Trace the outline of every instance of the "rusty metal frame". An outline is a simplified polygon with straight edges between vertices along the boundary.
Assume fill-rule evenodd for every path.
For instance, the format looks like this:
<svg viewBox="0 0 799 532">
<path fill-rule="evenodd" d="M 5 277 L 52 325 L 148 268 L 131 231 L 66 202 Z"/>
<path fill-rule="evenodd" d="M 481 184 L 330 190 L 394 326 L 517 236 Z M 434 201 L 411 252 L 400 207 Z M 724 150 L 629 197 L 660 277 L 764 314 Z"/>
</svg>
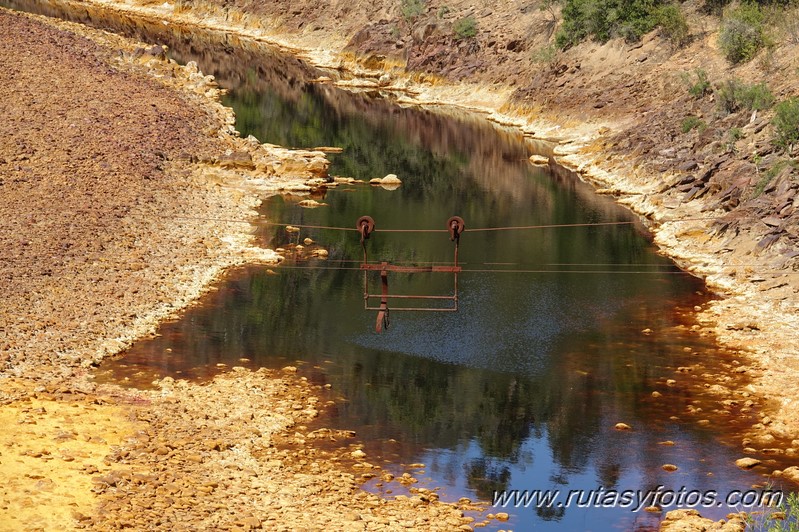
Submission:
<svg viewBox="0 0 799 532">
<path fill-rule="evenodd" d="M 461 217 L 453 216 L 447 222 L 447 229 L 450 234 L 450 239 L 455 242 L 453 266 L 436 265 L 426 266 L 407 266 L 395 265 L 385 261 L 378 263 L 369 263 L 366 246 L 366 242 L 375 228 L 374 220 L 367 216 L 362 216 L 355 224 L 361 235 L 361 242 L 363 249 L 363 261 L 360 268 L 364 273 L 364 309 L 378 311 L 375 330 L 379 333 L 388 328 L 390 311 L 388 303 L 389 299 L 453 301 L 453 307 L 397 307 L 392 310 L 399 311 L 456 312 L 458 308 L 458 274 L 463 270 L 458 264 L 459 237 L 465 228 L 465 223 Z M 452 296 L 440 295 L 426 295 L 388 294 L 388 272 L 407 273 L 422 273 L 426 272 L 441 273 L 452 273 L 454 277 L 454 292 Z M 370 271 L 379 271 L 381 278 L 381 294 L 371 294 L 369 290 L 369 275 Z M 380 298 L 380 306 L 369 306 L 369 300 Z"/>
</svg>

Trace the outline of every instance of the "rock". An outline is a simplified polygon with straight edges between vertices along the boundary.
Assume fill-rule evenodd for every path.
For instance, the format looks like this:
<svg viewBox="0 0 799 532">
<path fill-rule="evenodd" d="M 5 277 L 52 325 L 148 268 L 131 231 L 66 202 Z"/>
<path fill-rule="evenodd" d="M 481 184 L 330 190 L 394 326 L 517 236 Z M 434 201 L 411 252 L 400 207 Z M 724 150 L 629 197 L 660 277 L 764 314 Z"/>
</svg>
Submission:
<svg viewBox="0 0 799 532">
<path fill-rule="evenodd" d="M 370 180 L 369 183 L 372 185 L 377 185 L 382 187 L 388 190 L 394 190 L 401 185 L 401 180 L 394 174 L 389 174 L 383 178 L 375 178 Z"/>
<path fill-rule="evenodd" d="M 661 469 L 668 472 L 673 472 L 678 470 L 677 466 L 673 464 L 665 464 L 661 466 Z"/>
<path fill-rule="evenodd" d="M 617 430 L 622 431 L 627 431 L 631 430 L 631 426 L 630 426 L 625 423 L 619 422 L 613 427 Z"/>
<path fill-rule="evenodd" d="M 787 468 L 782 471 L 782 477 L 787 479 L 799 485 L 799 466 L 792 466 Z"/>
<path fill-rule="evenodd" d="M 401 184 L 401 180 L 394 174 L 389 174 L 382 178 L 381 180 L 381 184 Z"/>
<path fill-rule="evenodd" d="M 306 199 L 308 200 L 303 200 L 298 203 L 299 206 L 307 208 L 314 208 L 322 206 L 326 206 L 327 204 L 319 202 L 315 200 L 311 199 Z"/>
<path fill-rule="evenodd" d="M 742 469 L 748 470 L 753 468 L 761 464 L 761 461 L 750 457 L 745 457 L 739 459 L 735 461 L 736 466 Z"/>
<path fill-rule="evenodd" d="M 359 449 L 350 453 L 350 456 L 355 459 L 362 459 L 366 457 L 366 453 Z"/>
<path fill-rule="evenodd" d="M 240 520 L 239 523 L 242 526 L 247 530 L 257 529 L 261 528 L 262 523 L 258 518 L 252 516 L 246 517 Z"/>
<path fill-rule="evenodd" d="M 219 165 L 220 165 L 226 168 L 235 168 L 251 170 L 255 169 L 255 165 L 253 162 L 251 154 L 245 151 L 234 151 L 219 158 Z"/>
<path fill-rule="evenodd" d="M 495 518 L 500 521 L 507 521 L 509 518 L 509 514 L 504 512 L 500 512 L 496 514 L 495 513 Z"/>
<path fill-rule="evenodd" d="M 529 157 L 529 161 L 535 166 L 549 166 L 549 157 L 537 154 L 534 154 Z"/>
<path fill-rule="evenodd" d="M 702 517 L 697 510 L 691 509 L 678 509 L 667 513 L 660 525 L 660 532 L 691 532 L 704 530 L 708 530 L 714 525 L 714 521 Z"/>
</svg>

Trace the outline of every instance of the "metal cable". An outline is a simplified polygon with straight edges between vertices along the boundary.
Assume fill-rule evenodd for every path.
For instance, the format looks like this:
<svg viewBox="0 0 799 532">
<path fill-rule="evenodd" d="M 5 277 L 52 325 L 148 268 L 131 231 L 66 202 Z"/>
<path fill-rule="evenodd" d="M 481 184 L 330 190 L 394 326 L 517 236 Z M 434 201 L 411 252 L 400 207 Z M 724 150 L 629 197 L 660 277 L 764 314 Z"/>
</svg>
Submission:
<svg viewBox="0 0 799 532">
<path fill-rule="evenodd" d="M 354 227 L 345 227 L 274 222 L 266 220 L 241 220 L 217 218 L 208 218 L 177 215 L 171 216 L 161 216 L 162 218 L 220 222 L 227 223 L 243 223 L 257 225 L 293 227 L 304 229 L 316 229 L 350 231 L 360 231 Z M 558 228 L 581 227 L 595 227 L 606 226 L 635 225 L 641 223 L 640 221 L 613 221 L 611 222 L 594 222 L 551 224 L 544 224 L 521 226 L 511 226 L 476 228 L 465 228 L 462 232 L 476 232 Z M 383 229 L 375 228 L 373 232 L 396 233 L 446 233 L 449 229 Z M 670 220 L 661 220 L 656 223 L 679 223 L 686 222 L 719 220 L 719 217 L 699 217 Z"/>
</svg>

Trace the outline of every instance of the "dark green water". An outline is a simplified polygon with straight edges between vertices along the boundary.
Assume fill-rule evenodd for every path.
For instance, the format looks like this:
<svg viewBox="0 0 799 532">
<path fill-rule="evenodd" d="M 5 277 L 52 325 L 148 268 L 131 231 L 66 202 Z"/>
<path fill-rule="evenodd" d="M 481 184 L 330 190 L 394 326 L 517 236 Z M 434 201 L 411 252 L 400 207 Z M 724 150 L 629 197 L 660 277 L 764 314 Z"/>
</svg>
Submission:
<svg viewBox="0 0 799 532">
<path fill-rule="evenodd" d="M 320 423 L 356 430 L 371 455 L 392 459 L 395 472 L 404 472 L 402 464 L 426 463 L 421 485 L 440 486 L 443 499 L 491 499 L 494 489 L 562 490 L 562 502 L 569 490 L 633 490 L 662 489 L 717 490 L 721 496 L 763 480 L 757 473 L 739 471 L 732 462 L 741 456 L 735 435 L 753 419 L 721 408 L 693 374 L 676 373 L 677 367 L 702 363 L 706 372 L 715 373 L 728 358 L 710 339 L 690 330 L 692 306 L 707 302 L 703 284 L 658 255 L 637 225 L 465 232 L 461 239 L 458 313 L 393 312 L 390 329 L 382 334 L 374 332 L 375 312 L 363 310 L 363 277 L 357 266 L 362 254 L 357 232 L 333 230 L 302 230 L 299 240 L 309 237 L 330 252 L 328 260 L 288 260 L 271 275 L 264 266 L 233 270 L 212 294 L 176 321 L 162 325 L 157 338 L 140 341 L 123 358 L 105 363 L 98 378 L 147 382 L 158 376 L 205 378 L 230 365 L 279 367 L 294 363 L 313 382 L 330 384 L 338 405 Z M 404 181 L 398 190 L 346 185 L 315 196 L 327 206 L 306 210 L 291 196 L 269 198 L 261 209 L 267 219 L 284 223 L 351 228 L 360 215 L 372 215 L 379 229 L 442 229 L 451 214 L 463 216 L 469 228 L 633 221 L 629 214 L 568 174 L 533 168 L 526 159 L 536 147 L 519 135 L 463 114 L 401 108 L 374 94 L 350 94 L 328 86 L 307 83 L 320 72 L 258 46 L 126 21 L 105 19 L 94 13 L 74 13 L 68 16 L 154 42 L 168 43 L 179 61 L 193 60 L 231 91 L 226 103 L 235 109 L 241 134 L 292 147 L 341 146 L 345 152 L 331 156 L 333 174 L 364 179 L 395 173 Z M 574 504 L 568 508 L 508 508 L 511 529 L 646 530 L 657 527 L 660 516 L 623 508 L 584 508 Z M 370 259 L 409 263 L 452 261 L 453 247 L 446 233 L 377 233 L 368 242 Z M 390 275 L 392 293 L 451 295 L 454 276 L 440 272 Z M 279 228 L 261 226 L 258 233 L 264 247 L 286 247 L 299 238 Z M 715 504 L 699 511 L 717 519 L 735 508 Z M 617 421 L 632 425 L 633 432 L 614 431 Z M 660 469 L 665 463 L 678 465 L 676 473 Z M 700 415 L 688 414 L 689 407 L 704 409 Z"/>
</svg>

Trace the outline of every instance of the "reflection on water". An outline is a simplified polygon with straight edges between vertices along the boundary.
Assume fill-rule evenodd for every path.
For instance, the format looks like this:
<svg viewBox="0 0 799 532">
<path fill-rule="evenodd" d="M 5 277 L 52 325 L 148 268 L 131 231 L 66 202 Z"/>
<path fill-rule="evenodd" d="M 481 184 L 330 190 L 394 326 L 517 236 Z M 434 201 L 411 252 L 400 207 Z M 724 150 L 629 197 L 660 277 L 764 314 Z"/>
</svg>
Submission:
<svg viewBox="0 0 799 532">
<path fill-rule="evenodd" d="M 398 473 L 404 464 L 426 463 L 421 480 L 442 489 L 442 499 L 489 498 L 498 489 L 590 489 L 713 489 L 724 494 L 762 480 L 756 472 L 742 472 L 733 465 L 740 452 L 723 442 L 752 421 L 733 406 L 723 407 L 705 392 L 698 374 L 718 372 L 726 356 L 708 339 L 691 330 L 691 308 L 706 301 L 703 285 L 658 255 L 639 226 L 620 225 L 463 233 L 459 257 L 467 271 L 459 276 L 460 311 L 456 313 L 393 313 L 391 328 L 381 336 L 374 332 L 374 313 L 363 310 L 360 242 L 354 231 L 308 230 L 297 236 L 263 225 L 258 232 L 264 246 L 277 247 L 309 237 L 331 252 L 327 261 L 290 262 L 271 275 L 263 266 L 232 271 L 215 292 L 177 321 L 162 325 L 158 337 L 137 343 L 122 359 L 105 363 L 100 377 L 145 382 L 157 376 L 208 377 L 222 365 L 279 366 L 299 361 L 305 375 L 319 383 L 329 383 L 338 398 L 333 418 L 321 422 L 357 430 L 370 455 L 393 459 Z M 530 146 L 521 136 L 472 118 L 397 107 L 371 94 L 347 94 L 329 86 L 307 83 L 319 72 L 246 42 L 216 42 L 215 37 L 127 21 L 102 19 L 97 13 L 81 13 L 79 18 L 151 41 L 167 42 L 180 60 L 192 59 L 232 91 L 226 102 L 236 109 L 239 130 L 263 141 L 299 147 L 342 146 L 345 153 L 331 156 L 334 174 L 366 179 L 396 172 L 404 182 L 397 191 L 350 185 L 316 197 L 328 206 L 308 211 L 290 197 L 273 197 L 262 206 L 265 217 L 286 223 L 351 228 L 360 215 L 370 214 L 381 228 L 441 229 L 453 213 L 464 217 L 468 229 L 631 220 L 628 214 L 568 175 L 555 175 L 527 164 Z M 557 528 L 572 530 L 651 529 L 660 516 L 616 508 L 533 508 L 510 508 L 512 529 Z M 446 233 L 377 233 L 368 242 L 370 258 L 406 262 L 451 261 L 453 249 Z M 390 288 L 393 293 L 450 294 L 453 276 L 439 273 L 390 274 Z M 700 510 L 717 519 L 732 510 L 724 506 Z M 613 430 L 618 421 L 632 425 L 632 431 Z M 667 463 L 678 465 L 674 473 L 660 468 Z"/>
</svg>

